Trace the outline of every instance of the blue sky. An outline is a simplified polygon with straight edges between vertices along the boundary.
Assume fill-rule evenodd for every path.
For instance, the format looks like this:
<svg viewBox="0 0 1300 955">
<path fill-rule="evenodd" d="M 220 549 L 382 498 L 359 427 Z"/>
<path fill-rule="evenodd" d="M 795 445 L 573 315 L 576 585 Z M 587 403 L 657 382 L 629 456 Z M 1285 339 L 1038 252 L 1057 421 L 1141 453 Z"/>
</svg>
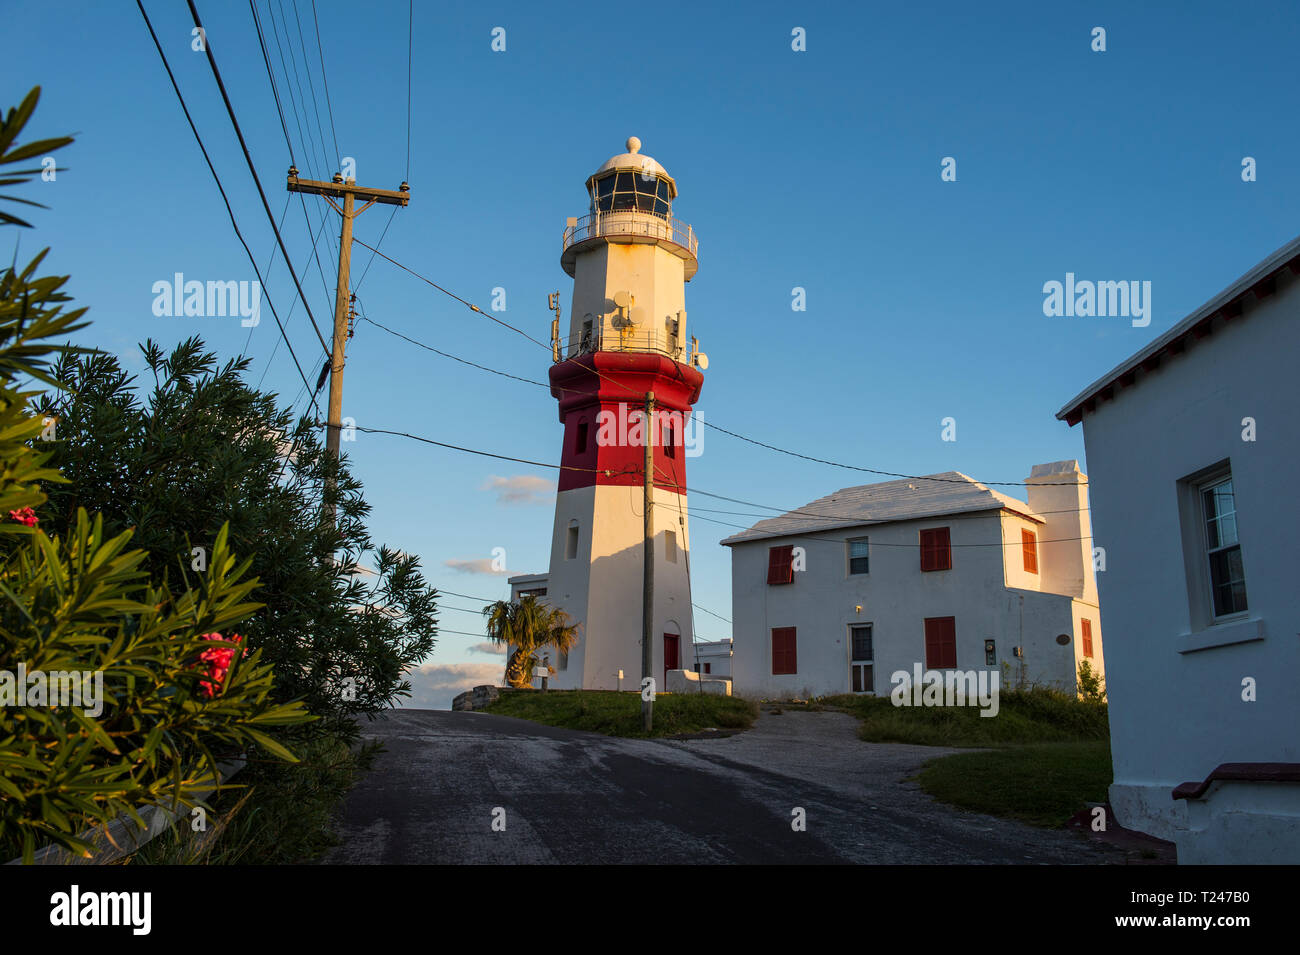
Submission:
<svg viewBox="0 0 1300 955">
<path fill-rule="evenodd" d="M 407 170 L 407 3 L 316 3 L 334 123 L 326 106 L 310 0 L 257 0 L 301 173 L 328 179 L 340 155 L 354 157 L 360 183 L 388 189 L 409 178 L 412 204 L 395 215 L 382 251 L 483 308 L 505 288 L 505 320 L 544 340 L 550 329 L 545 295 L 560 289 L 567 317 L 571 281 L 558 266 L 564 218 L 585 213 L 584 179 L 634 134 L 679 182 L 675 213 L 700 234 L 700 272 L 686 289 L 691 330 L 712 360 L 698 408 L 711 423 L 815 456 L 919 475 L 955 468 L 985 481 L 1021 481 L 1034 463 L 1083 456 L 1082 434 L 1053 418 L 1063 402 L 1295 235 L 1300 193 L 1295 61 L 1300 35 L 1295 4 L 1120 3 L 839 5 L 797 3 L 608 5 L 416 3 L 410 165 Z M 24 194 L 49 204 L 21 240 L 20 258 L 45 246 L 94 322 L 81 339 L 129 358 L 146 336 L 170 345 L 197 332 L 225 357 L 248 350 L 256 379 L 290 400 L 303 389 L 268 311 L 250 337 L 235 318 L 156 318 L 151 285 L 178 272 L 197 279 L 254 279 L 134 4 L 75 3 L 55 18 L 43 4 L 6 12 L 12 44 L 0 69 L 12 105 L 35 83 L 44 87 L 33 135 L 77 134 L 55 182 L 32 184 Z M 374 539 L 421 556 L 430 579 L 443 589 L 490 599 L 508 595 L 505 577 L 452 569 L 504 549 L 511 574 L 547 568 L 553 501 L 503 501 L 492 479 L 555 474 L 379 435 L 361 434 L 345 448 L 373 506 Z M 547 391 L 484 373 L 419 350 L 364 322 L 350 344 L 344 412 L 362 424 L 535 460 L 559 461 L 560 425 Z M 548 353 L 377 259 L 357 290 L 367 316 L 445 351 L 528 378 L 545 378 Z M 200 13 L 277 220 L 285 210 L 286 146 L 247 4 L 201 0 Z M 262 269 L 274 240 L 203 55 L 190 50 L 192 24 L 184 3 L 145 3 Z M 790 508 L 865 478 L 776 454 L 706 429 L 703 455 L 689 462 L 693 487 Z M 1152 320 L 1044 317 L 1042 285 L 1066 276 L 1152 282 Z M 702 508 L 748 509 L 693 497 L 692 566 L 696 602 L 730 618 L 730 561 L 719 540 L 754 516 L 708 513 Z M 329 329 L 335 264 L 322 239 L 323 279 L 309 253 L 324 203 L 292 201 L 282 229 L 318 322 Z M 445 633 L 421 680 L 421 702 L 445 706 L 452 684 L 483 678 L 501 659 L 469 649 L 482 638 Z M 313 383 L 323 356 L 299 304 L 286 326 Z M 446 597 L 443 629 L 481 633 L 480 600 Z M 275 257 L 267 292 L 284 319 L 294 296 L 282 259 Z M 374 246 L 390 214 L 377 206 L 358 219 L 356 237 Z M 699 638 L 730 636 L 728 624 L 698 613 Z M 284 83 L 272 23 L 293 59 Z M 940 181 L 942 158 L 956 159 L 957 181 Z M 1241 181 L 1244 156 L 1256 158 L 1258 181 Z M 957 419 L 957 441 L 939 439 L 945 416 Z M 792 311 L 792 288 L 806 289 L 807 311 Z M 356 247 L 353 277 L 365 271 L 371 254 Z M 1106 29 L 1106 52 L 1090 49 L 1095 26 Z M 807 51 L 791 50 L 793 28 L 805 28 Z M 506 51 L 491 50 L 493 28 L 505 28 Z"/>
</svg>

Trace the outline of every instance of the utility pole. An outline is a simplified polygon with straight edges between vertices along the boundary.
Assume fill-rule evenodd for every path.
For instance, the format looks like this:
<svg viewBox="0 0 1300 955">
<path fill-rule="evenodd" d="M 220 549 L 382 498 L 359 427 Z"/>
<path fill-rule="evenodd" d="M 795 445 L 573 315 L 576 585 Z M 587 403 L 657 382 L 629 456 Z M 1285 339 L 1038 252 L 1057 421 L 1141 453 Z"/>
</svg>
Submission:
<svg viewBox="0 0 1300 955">
<path fill-rule="evenodd" d="M 645 698 L 647 678 L 651 681 L 650 687 L 654 688 L 653 660 L 654 535 L 653 520 L 653 496 L 654 484 L 653 461 L 653 428 L 655 397 L 652 391 L 645 394 L 645 418 L 643 422 L 644 464 L 644 479 L 643 602 L 642 677 L 643 697 L 642 708 L 643 728 L 647 733 L 652 729 L 654 693 L 652 688 L 649 699 Z"/>
<path fill-rule="evenodd" d="M 374 203 L 407 206 L 409 201 L 409 185 L 403 181 L 396 191 L 358 188 L 353 177 L 346 180 L 337 172 L 330 183 L 299 179 L 296 166 L 291 166 L 288 173 L 287 191 L 323 196 L 342 218 L 330 375 L 330 384 L 326 441 L 327 451 L 338 460 L 342 422 L 342 389 L 346 342 L 348 338 L 350 292 L 349 283 L 353 220 Z M 333 505 L 327 505 L 326 518 L 333 526 L 335 514 Z M 353 207 L 358 197 L 365 203 L 359 210 Z M 335 201 L 336 197 L 343 200 L 342 209 Z"/>
</svg>

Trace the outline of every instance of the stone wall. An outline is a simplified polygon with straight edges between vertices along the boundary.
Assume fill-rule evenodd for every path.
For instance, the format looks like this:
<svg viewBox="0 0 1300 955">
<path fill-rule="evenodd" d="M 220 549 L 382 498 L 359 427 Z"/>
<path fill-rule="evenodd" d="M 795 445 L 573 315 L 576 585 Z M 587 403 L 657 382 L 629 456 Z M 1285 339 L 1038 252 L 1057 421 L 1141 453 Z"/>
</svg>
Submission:
<svg viewBox="0 0 1300 955">
<path fill-rule="evenodd" d="M 490 685 L 481 685 L 458 695 L 453 699 L 452 706 L 453 711 L 467 711 L 480 710 L 492 702 L 497 700 L 502 692 L 508 692 L 507 688 L 498 687 Z"/>
</svg>

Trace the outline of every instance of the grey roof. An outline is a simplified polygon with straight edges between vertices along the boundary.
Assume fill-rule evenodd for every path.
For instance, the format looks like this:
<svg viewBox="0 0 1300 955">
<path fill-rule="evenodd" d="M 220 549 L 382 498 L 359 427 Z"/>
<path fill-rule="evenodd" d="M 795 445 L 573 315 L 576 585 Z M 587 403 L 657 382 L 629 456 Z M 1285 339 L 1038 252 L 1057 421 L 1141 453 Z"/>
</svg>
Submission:
<svg viewBox="0 0 1300 955">
<path fill-rule="evenodd" d="M 1113 386 L 1121 376 L 1131 371 L 1148 359 L 1165 351 L 1173 342 L 1186 336 L 1192 328 L 1221 309 L 1244 296 L 1259 282 L 1293 262 L 1300 254 L 1300 237 L 1297 237 L 1268 256 L 1233 283 L 1142 349 L 1136 352 L 1085 388 L 1058 411 L 1056 417 L 1063 420 L 1069 415 L 1078 412 L 1081 405 L 1108 386 Z"/>
<path fill-rule="evenodd" d="M 1039 523 L 1046 523 L 1026 503 L 991 489 L 960 472 L 950 471 L 916 478 L 909 478 L 842 489 L 783 515 L 758 522 L 746 531 L 724 539 L 721 543 L 728 546 L 749 541 L 872 524 L 929 518 L 995 509 L 1011 510 Z"/>
</svg>

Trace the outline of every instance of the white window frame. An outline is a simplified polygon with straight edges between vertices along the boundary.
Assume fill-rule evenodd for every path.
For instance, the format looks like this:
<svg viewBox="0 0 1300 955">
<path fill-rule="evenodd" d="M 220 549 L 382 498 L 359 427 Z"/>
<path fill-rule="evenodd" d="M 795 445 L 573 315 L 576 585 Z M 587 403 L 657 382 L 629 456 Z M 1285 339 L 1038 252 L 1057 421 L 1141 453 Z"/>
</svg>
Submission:
<svg viewBox="0 0 1300 955">
<path fill-rule="evenodd" d="M 1244 591 L 1246 587 L 1245 570 L 1239 531 L 1237 527 L 1236 490 L 1230 470 L 1212 479 L 1199 482 L 1195 488 L 1201 535 L 1202 571 L 1205 577 L 1207 592 L 1207 613 L 1215 623 L 1243 618 L 1249 611 L 1249 596 L 1245 595 L 1246 607 L 1223 614 L 1217 614 L 1214 597 L 1215 584 L 1212 568 L 1213 555 L 1236 548 L 1242 561 L 1242 577 L 1240 582 Z M 1225 484 L 1232 484 L 1232 524 L 1234 528 L 1234 543 L 1211 547 L 1208 534 L 1210 518 L 1205 509 L 1205 494 Z M 1221 524 L 1223 515 L 1219 515 L 1214 519 Z"/>
<path fill-rule="evenodd" d="M 846 578 L 852 577 L 869 576 L 870 572 L 870 550 L 869 537 L 864 536 L 845 539 L 845 574 Z M 854 543 L 862 543 L 867 545 L 867 570 L 861 573 L 854 573 L 852 569 L 852 564 L 853 556 L 852 552 Z"/>
<path fill-rule="evenodd" d="M 1247 591 L 1247 609 L 1223 616 L 1215 613 L 1203 492 L 1231 478 L 1234 488 L 1234 515 L 1240 516 L 1236 507 L 1237 477 L 1233 472 L 1230 459 L 1225 458 L 1177 481 L 1177 495 L 1187 595 L 1187 629 L 1179 643 L 1179 652 L 1184 653 L 1263 638 L 1261 619 L 1252 614 Z M 1245 547 L 1238 522 L 1238 546 L 1242 547 L 1244 577 L 1249 580 L 1249 572 L 1245 565 Z"/>
</svg>

